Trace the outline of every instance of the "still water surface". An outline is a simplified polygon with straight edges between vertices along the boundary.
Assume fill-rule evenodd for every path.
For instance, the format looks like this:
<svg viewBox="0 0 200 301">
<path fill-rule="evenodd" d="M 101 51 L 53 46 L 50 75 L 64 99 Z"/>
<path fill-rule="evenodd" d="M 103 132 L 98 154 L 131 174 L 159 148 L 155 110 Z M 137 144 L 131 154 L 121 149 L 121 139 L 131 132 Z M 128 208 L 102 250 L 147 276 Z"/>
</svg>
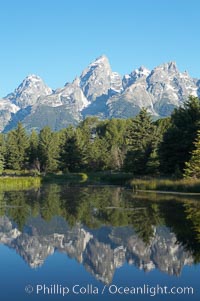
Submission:
<svg viewBox="0 0 200 301">
<path fill-rule="evenodd" d="M 136 194 L 123 188 L 111 187 L 73 187 L 53 185 L 46 185 L 38 190 L 0 193 L 0 300 L 7 301 L 15 300 L 19 301 L 30 300 L 51 300 L 55 301 L 64 300 L 158 300 L 174 301 L 179 300 L 200 300 L 200 199 L 185 196 L 180 197 L 151 194 Z M 187 291 L 183 294 L 184 287 L 193 288 L 193 293 Z"/>
</svg>

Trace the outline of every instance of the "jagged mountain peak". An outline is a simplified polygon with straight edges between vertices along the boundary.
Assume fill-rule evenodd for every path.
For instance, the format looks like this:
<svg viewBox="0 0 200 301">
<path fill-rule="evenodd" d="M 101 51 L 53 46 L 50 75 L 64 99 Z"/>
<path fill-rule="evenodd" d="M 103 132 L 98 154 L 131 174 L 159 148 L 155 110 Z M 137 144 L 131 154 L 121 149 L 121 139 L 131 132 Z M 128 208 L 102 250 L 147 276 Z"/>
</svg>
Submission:
<svg viewBox="0 0 200 301">
<path fill-rule="evenodd" d="M 172 62 L 168 62 L 168 68 L 171 69 L 177 69 L 177 65 L 175 61 L 170 61 Z"/>
<path fill-rule="evenodd" d="M 150 75 L 151 71 L 145 67 L 143 66 L 142 66 L 137 69 L 133 70 L 130 74 L 125 75 L 123 78 L 123 88 L 125 89 L 132 85 L 133 84 L 139 79 L 143 78 L 144 79 Z"/>
<path fill-rule="evenodd" d="M 140 67 L 131 72 L 130 77 L 133 77 L 135 79 L 143 77 L 147 77 L 151 72 L 150 70 L 143 66 Z"/>
<path fill-rule="evenodd" d="M 178 70 L 177 65 L 175 61 L 171 61 L 166 63 L 161 64 L 155 68 L 154 67 L 154 71 L 156 71 L 161 70 L 167 72 L 178 72 Z"/>
<path fill-rule="evenodd" d="M 43 85 L 44 83 L 42 79 L 38 76 L 34 74 L 29 74 L 31 75 L 26 76 L 23 80 L 21 84 L 19 85 L 17 89 L 14 90 L 18 93 L 19 93 L 23 90 L 29 87 L 33 87 L 34 85 L 38 85 L 37 86 L 42 84 Z"/>
<path fill-rule="evenodd" d="M 103 95 L 107 95 L 109 90 L 111 86 L 111 78 L 112 72 L 109 61 L 106 56 L 103 55 L 98 58 L 93 62 L 83 71 L 80 77 L 80 87 L 81 87 L 83 91 L 85 96 L 87 97 L 89 101 L 95 101 L 95 99 Z"/>
<path fill-rule="evenodd" d="M 171 61 L 171 62 L 161 64 L 153 69 L 150 74 L 149 77 L 149 83 L 150 85 L 154 85 L 158 83 L 163 84 L 161 85 L 166 85 L 167 82 L 168 84 L 173 80 L 179 78 L 181 73 L 179 71 L 175 62 Z"/>
<path fill-rule="evenodd" d="M 15 89 L 14 93 L 9 94 L 4 98 L 9 100 L 13 103 L 17 105 L 21 108 L 27 108 L 25 107 L 30 106 L 34 105 L 39 97 L 48 95 L 52 93 L 53 92 L 51 88 L 49 88 L 39 76 L 32 74 L 30 74 L 25 78 L 19 86 Z"/>
<path fill-rule="evenodd" d="M 80 87 L 80 79 L 77 75 L 72 82 L 73 83 L 67 82 L 65 83 L 64 87 L 66 87 L 70 85 L 71 85 L 75 86 Z M 60 89 L 61 88 L 57 89 L 56 90 L 56 91 Z"/>
<path fill-rule="evenodd" d="M 39 87 L 39 85 L 45 86 L 47 89 L 47 86 L 42 79 L 42 78 L 37 75 L 33 74 L 31 74 L 26 77 L 25 78 L 15 91 L 19 91 L 18 92 L 24 88 L 36 85 L 37 87 L 38 89 Z M 49 93 L 53 92 L 52 91 L 48 86 Z"/>
<path fill-rule="evenodd" d="M 175 107 L 181 106 L 186 99 L 191 95 L 200 96 L 200 79 L 194 79 L 186 72 L 180 72 L 177 67 L 176 62 L 172 61 L 161 64 L 150 71 L 147 67 L 142 66 L 125 75 L 122 79 L 120 74 L 112 71 L 109 60 L 105 54 L 98 57 L 85 68 L 80 76 L 75 78 L 72 82 L 66 83 L 64 87 L 54 90 L 48 87 L 38 75 L 31 74 L 26 77 L 14 92 L 6 96 L 0 105 L 0 129 L 4 130 L 8 123 L 12 124 L 6 131 L 14 127 L 12 120 L 18 121 L 22 121 L 26 127 L 30 129 L 33 125 L 39 129 L 46 124 L 46 119 L 53 129 L 59 129 L 71 123 L 76 124 L 84 118 L 88 116 L 97 116 L 100 118 L 114 117 L 121 118 L 133 117 L 139 112 L 142 107 L 146 107 L 149 112 L 157 118 L 162 117 L 169 116 Z M 43 111 L 43 122 L 39 119 Z M 56 120 L 56 126 L 53 125 L 52 119 Z M 60 118 L 53 118 L 59 113 Z M 34 111 L 38 114 L 36 117 Z"/>
<path fill-rule="evenodd" d="M 109 63 L 109 60 L 107 56 L 103 54 L 103 55 L 100 56 L 96 58 L 94 62 L 90 64 L 105 64 Z"/>
<path fill-rule="evenodd" d="M 80 77 L 82 80 L 89 72 L 89 76 L 91 72 L 95 72 L 95 70 L 96 68 L 98 72 L 98 69 L 107 69 L 111 70 L 110 64 L 108 58 L 104 55 L 101 56 L 97 58 L 92 62 L 89 64 L 87 68 L 85 68 Z"/>
<path fill-rule="evenodd" d="M 141 73 L 148 76 L 149 75 L 151 71 L 149 69 L 142 65 L 143 66 L 141 66 L 137 69 L 135 70 L 137 70 Z"/>
<path fill-rule="evenodd" d="M 29 81 L 41 80 L 42 81 L 41 77 L 37 75 L 33 74 L 28 74 L 30 75 L 26 76 L 24 80 L 31 80 Z"/>
<path fill-rule="evenodd" d="M 81 78 L 77 77 L 73 80 L 72 84 L 76 86 L 80 86 L 80 79 Z"/>
</svg>

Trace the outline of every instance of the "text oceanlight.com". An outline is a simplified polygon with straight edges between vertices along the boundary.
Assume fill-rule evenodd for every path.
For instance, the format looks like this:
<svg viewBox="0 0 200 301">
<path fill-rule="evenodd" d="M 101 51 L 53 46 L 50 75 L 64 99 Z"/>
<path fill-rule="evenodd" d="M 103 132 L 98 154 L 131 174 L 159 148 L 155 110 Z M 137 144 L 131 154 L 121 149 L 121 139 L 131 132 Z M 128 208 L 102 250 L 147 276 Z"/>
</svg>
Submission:
<svg viewBox="0 0 200 301">
<path fill-rule="evenodd" d="M 59 295 L 64 297 L 70 294 L 79 295 L 96 295 L 101 294 L 101 295 L 105 294 L 116 295 L 148 295 L 152 297 L 159 295 L 193 295 L 194 291 L 193 287 L 189 287 L 185 286 L 184 287 L 180 287 L 172 286 L 174 287 L 164 286 L 160 286 L 159 284 L 152 286 L 145 284 L 141 286 L 122 286 L 113 284 L 111 285 L 105 285 L 101 288 L 95 286 L 91 284 L 88 284 L 84 286 L 78 285 L 80 284 L 75 284 L 71 286 L 66 286 L 59 284 L 53 284 L 49 285 L 41 284 L 34 285 L 36 286 L 28 285 L 24 288 L 27 294 L 31 294 L 33 293 L 39 295 Z"/>
</svg>

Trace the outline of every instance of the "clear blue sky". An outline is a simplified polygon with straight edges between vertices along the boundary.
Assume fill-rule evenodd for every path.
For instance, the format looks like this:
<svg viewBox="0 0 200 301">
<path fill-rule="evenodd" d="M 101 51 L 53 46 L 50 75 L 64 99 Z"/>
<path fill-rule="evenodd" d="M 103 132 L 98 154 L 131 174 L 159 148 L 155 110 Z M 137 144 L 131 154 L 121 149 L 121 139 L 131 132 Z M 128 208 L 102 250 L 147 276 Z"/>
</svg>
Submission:
<svg viewBox="0 0 200 301">
<path fill-rule="evenodd" d="M 0 39 L 1 43 L 0 58 L 0 93 L 1 97 L 14 90 L 28 74 L 36 74 L 42 77 L 47 84 L 53 88 L 61 87 L 68 81 L 72 81 L 89 63 L 102 54 L 108 55 L 113 71 L 117 71 L 122 75 L 130 72 L 143 64 L 150 69 L 164 62 L 176 61 L 180 71 L 187 70 L 191 76 L 200 78 L 200 23 L 199 19 L 200 7 L 200 0 L 93 0 L 35 0 L 31 1 L 19 0 L 1 0 L 0 5 Z"/>
</svg>

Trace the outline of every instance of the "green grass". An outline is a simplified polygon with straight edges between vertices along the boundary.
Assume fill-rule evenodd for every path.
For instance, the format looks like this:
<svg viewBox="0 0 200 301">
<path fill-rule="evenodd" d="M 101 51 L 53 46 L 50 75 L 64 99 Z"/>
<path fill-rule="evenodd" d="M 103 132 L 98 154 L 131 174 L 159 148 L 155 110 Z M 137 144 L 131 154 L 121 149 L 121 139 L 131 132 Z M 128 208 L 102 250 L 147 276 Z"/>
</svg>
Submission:
<svg viewBox="0 0 200 301">
<path fill-rule="evenodd" d="M 89 174 L 89 180 L 93 181 L 92 180 L 94 179 L 95 181 L 95 179 L 101 183 L 116 185 L 124 185 L 132 178 L 132 174 L 120 172 L 107 172 L 108 171 L 104 172 L 94 173 Z"/>
<path fill-rule="evenodd" d="M 47 183 L 62 183 L 60 184 L 69 183 L 67 184 L 73 183 L 73 184 L 77 183 L 79 183 L 77 184 L 86 182 L 88 178 L 87 174 L 83 173 L 69 173 L 65 174 L 48 174 L 42 177 L 42 182 Z"/>
<path fill-rule="evenodd" d="M 45 175 L 41 175 L 41 177 L 37 176 L 31 176 L 30 172 L 11 171 L 7 171 L 5 175 L 0 178 L 0 190 L 17 190 L 30 189 L 35 187 L 39 187 L 43 183 L 50 183 L 80 185 L 104 185 L 108 184 L 117 185 L 124 185 L 132 178 L 131 174 L 116 172 L 110 172 L 104 171 L 106 172 L 76 173 L 68 173 L 64 174 L 60 173 L 54 173 Z"/>
<path fill-rule="evenodd" d="M 57 174 L 49 174 L 43 177 L 43 182 L 44 182 L 67 183 L 89 185 L 91 184 L 96 185 L 101 184 L 101 185 L 105 184 L 120 185 L 124 185 L 132 178 L 132 174 L 117 172 L 103 171 L 105 172 L 99 172 L 77 173 Z"/>
<path fill-rule="evenodd" d="M 10 177 L 0 177 L 0 189 L 1 191 L 20 190 L 24 190 L 29 189 L 36 188 L 40 187 L 41 183 L 41 178 L 39 177 L 35 177 L 27 176 L 23 177 L 17 176 L 14 176 Z"/>
<path fill-rule="evenodd" d="M 50 183 L 80 185 L 104 185 L 108 184 L 115 185 L 127 186 L 131 187 L 135 191 L 141 190 L 148 191 L 146 190 L 157 191 L 173 192 L 194 193 L 200 193 L 200 180 L 192 179 L 183 179 L 179 180 L 167 179 L 158 179 L 154 178 L 146 179 L 132 179 L 132 174 L 119 172 L 106 172 L 81 173 L 53 174 L 49 174 L 45 176 L 31 176 L 27 174 L 23 176 L 19 173 L 0 177 L 0 191 L 16 190 L 20 190 L 36 188 L 40 187 L 42 183 Z"/>
<path fill-rule="evenodd" d="M 151 179 L 147 180 L 139 179 L 133 179 L 130 181 L 130 185 L 135 191 L 140 190 L 170 191 L 176 192 L 193 193 L 200 193 L 200 178 L 199 180 L 195 179 L 183 179 L 179 180 L 163 179 Z"/>
</svg>

